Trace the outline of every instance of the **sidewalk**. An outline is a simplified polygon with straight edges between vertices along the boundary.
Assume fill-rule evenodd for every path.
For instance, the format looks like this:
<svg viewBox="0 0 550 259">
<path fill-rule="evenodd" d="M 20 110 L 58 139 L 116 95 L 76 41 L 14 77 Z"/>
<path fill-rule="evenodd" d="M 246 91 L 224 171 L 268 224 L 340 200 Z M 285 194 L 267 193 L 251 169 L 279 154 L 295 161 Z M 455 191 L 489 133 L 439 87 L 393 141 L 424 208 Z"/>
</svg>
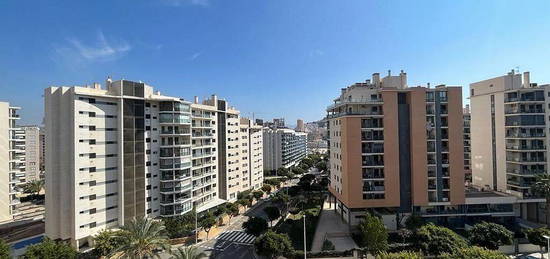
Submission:
<svg viewBox="0 0 550 259">
<path fill-rule="evenodd" d="M 353 240 L 350 233 L 348 225 L 342 221 L 338 214 L 334 213 L 334 208 L 329 208 L 329 203 L 325 201 L 317 227 L 313 241 L 311 252 L 317 252 L 321 251 L 322 245 L 325 239 L 325 238 L 331 241 L 334 245 L 336 251 L 341 251 L 353 249 L 358 247 Z"/>
</svg>

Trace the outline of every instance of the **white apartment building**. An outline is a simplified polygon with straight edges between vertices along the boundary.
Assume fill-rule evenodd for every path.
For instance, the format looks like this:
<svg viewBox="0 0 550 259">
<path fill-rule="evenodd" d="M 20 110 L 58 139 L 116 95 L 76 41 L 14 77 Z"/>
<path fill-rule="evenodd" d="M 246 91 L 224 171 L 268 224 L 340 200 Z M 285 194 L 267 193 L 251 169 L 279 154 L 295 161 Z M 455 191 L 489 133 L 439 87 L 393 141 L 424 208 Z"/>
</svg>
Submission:
<svg viewBox="0 0 550 259">
<path fill-rule="evenodd" d="M 550 85 L 539 85 L 531 82 L 529 72 L 524 72 L 523 76 L 512 71 L 506 75 L 470 84 L 471 120 L 471 160 L 473 184 L 483 188 L 495 190 L 511 194 L 519 198 L 520 209 L 519 213 L 522 218 L 532 221 L 545 223 L 546 219 L 544 215 L 544 200 L 530 190 L 537 174 L 546 173 L 549 167 L 548 163 L 550 136 L 548 129 L 550 112 Z"/>
<path fill-rule="evenodd" d="M 25 168 L 26 166 L 25 178 L 26 182 L 35 181 L 41 179 L 40 162 L 40 131 L 39 127 L 35 126 L 23 126 L 20 128 L 24 131 L 25 137 Z"/>
<path fill-rule="evenodd" d="M 241 118 L 240 123 L 241 140 L 242 168 L 242 182 L 241 191 L 260 188 L 263 184 L 263 135 L 262 126 L 256 125 L 252 121 L 247 118 Z"/>
<path fill-rule="evenodd" d="M 283 129 L 271 129 L 265 128 L 263 131 L 263 160 L 264 170 L 276 170 L 281 167 L 288 168 L 299 163 L 301 159 L 305 157 L 307 153 L 307 133 L 301 132 L 297 132 L 291 129 L 281 128 Z"/>
<path fill-rule="evenodd" d="M 0 102 L 0 189 L 0 222 L 11 220 L 18 213 L 16 205 L 20 203 L 18 196 L 21 191 L 21 186 L 25 180 L 25 136 L 23 131 L 15 125 L 19 117 L 18 113 L 19 107 L 11 107 L 9 103 L 5 102 Z"/>
<path fill-rule="evenodd" d="M 175 97 L 163 96 L 144 83 L 124 80 L 114 82 L 108 79 L 104 90 L 98 83 L 88 87 L 51 87 L 45 90 L 46 120 L 46 188 L 48 192 L 46 199 L 46 235 L 53 239 L 69 240 L 75 247 L 83 247 L 91 244 L 91 237 L 102 229 L 119 227 L 136 216 L 167 217 L 185 214 L 195 207 L 200 212 L 224 203 L 232 193 L 240 191 L 232 185 L 242 186 L 241 179 L 232 177 L 241 174 L 239 160 L 239 111 L 227 106 L 227 102 L 214 96 L 200 103 L 196 97 L 194 103 Z"/>
</svg>

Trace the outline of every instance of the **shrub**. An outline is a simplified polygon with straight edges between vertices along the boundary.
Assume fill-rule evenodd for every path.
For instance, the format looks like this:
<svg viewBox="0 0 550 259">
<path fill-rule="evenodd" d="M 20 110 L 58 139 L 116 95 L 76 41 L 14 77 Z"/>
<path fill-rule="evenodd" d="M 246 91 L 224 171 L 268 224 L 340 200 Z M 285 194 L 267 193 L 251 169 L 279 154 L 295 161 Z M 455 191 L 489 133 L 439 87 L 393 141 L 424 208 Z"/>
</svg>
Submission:
<svg viewBox="0 0 550 259">
<path fill-rule="evenodd" d="M 500 252 L 486 249 L 480 247 L 474 246 L 472 247 L 468 247 L 459 249 L 452 253 L 453 254 L 446 253 L 441 256 L 442 259 L 507 259 L 508 257 Z"/>
<path fill-rule="evenodd" d="M 434 225 L 430 223 L 419 228 L 416 234 L 415 242 L 417 247 L 421 249 L 425 253 L 423 254 L 438 256 L 444 253 L 453 252 L 459 249 L 465 248 L 467 245 L 465 241 L 461 237 L 451 230 L 447 228 L 439 226 Z"/>
<path fill-rule="evenodd" d="M 74 259 L 78 257 L 78 252 L 68 244 L 60 242 L 55 242 L 48 238 L 45 238 L 41 243 L 29 246 L 26 251 L 24 255 L 24 259 L 41 259 L 45 258 L 50 259 Z"/>
<path fill-rule="evenodd" d="M 405 251 L 401 251 L 403 252 L 389 253 L 383 252 L 377 255 L 376 258 L 379 259 L 421 259 L 425 258 L 420 254 L 415 252 Z"/>
<path fill-rule="evenodd" d="M 468 231 L 468 238 L 471 244 L 477 246 L 482 247 L 493 250 L 498 250 L 499 246 L 512 244 L 513 238 L 513 232 L 510 231 L 503 226 L 495 223 L 482 222 L 475 225 Z"/>
</svg>

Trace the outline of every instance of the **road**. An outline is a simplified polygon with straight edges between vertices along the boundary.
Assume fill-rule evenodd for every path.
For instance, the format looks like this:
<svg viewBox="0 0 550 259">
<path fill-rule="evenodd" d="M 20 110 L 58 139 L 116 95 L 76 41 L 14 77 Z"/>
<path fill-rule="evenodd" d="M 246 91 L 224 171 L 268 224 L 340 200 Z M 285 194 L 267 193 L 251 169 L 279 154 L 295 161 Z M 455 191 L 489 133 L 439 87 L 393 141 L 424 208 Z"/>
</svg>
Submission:
<svg viewBox="0 0 550 259">
<path fill-rule="evenodd" d="M 268 198 L 257 203 L 242 215 L 233 218 L 229 224 L 230 225 L 224 227 L 224 231 L 217 236 L 207 241 L 202 242 L 197 245 L 198 252 L 204 252 L 210 259 L 260 259 L 262 257 L 255 254 L 254 248 L 251 242 L 246 243 L 238 242 L 247 238 L 241 225 L 251 217 L 260 217 L 268 220 L 266 215 L 263 210 L 266 207 L 271 205 L 271 202 Z M 224 233 L 229 234 L 236 231 L 234 241 L 221 240 L 220 237 L 224 236 Z M 297 184 L 299 180 L 297 179 L 293 179 L 285 186 L 292 186 Z M 170 258 L 169 254 L 162 254 L 160 258 Z M 276 224 L 275 220 L 272 224 Z"/>
</svg>

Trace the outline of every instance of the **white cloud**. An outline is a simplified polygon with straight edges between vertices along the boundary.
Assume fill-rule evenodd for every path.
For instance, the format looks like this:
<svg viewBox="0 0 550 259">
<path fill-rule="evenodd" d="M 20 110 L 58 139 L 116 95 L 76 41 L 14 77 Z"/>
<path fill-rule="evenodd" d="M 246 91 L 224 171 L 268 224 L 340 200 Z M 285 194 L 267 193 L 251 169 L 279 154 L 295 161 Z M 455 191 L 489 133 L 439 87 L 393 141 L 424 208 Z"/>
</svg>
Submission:
<svg viewBox="0 0 550 259">
<path fill-rule="evenodd" d="M 64 59 L 65 59 L 73 63 L 94 62 L 102 62 L 115 60 L 123 56 L 133 48 L 127 43 L 123 41 L 119 41 L 107 40 L 104 34 L 100 30 L 94 43 L 87 43 L 75 38 L 68 38 L 65 45 L 55 47 L 55 52 Z"/>
<path fill-rule="evenodd" d="M 193 5 L 197 6 L 201 6 L 205 7 L 210 5 L 210 4 L 209 0 L 160 0 L 164 3 L 168 5 L 174 6 Z"/>
<path fill-rule="evenodd" d="M 189 57 L 189 60 L 193 61 L 194 60 L 198 58 L 198 57 L 202 55 L 202 52 L 197 52 L 195 53 Z"/>
<path fill-rule="evenodd" d="M 309 54 L 310 57 L 318 56 L 322 56 L 326 53 L 325 52 L 319 49 L 314 49 L 316 50 L 311 50 Z"/>
</svg>

